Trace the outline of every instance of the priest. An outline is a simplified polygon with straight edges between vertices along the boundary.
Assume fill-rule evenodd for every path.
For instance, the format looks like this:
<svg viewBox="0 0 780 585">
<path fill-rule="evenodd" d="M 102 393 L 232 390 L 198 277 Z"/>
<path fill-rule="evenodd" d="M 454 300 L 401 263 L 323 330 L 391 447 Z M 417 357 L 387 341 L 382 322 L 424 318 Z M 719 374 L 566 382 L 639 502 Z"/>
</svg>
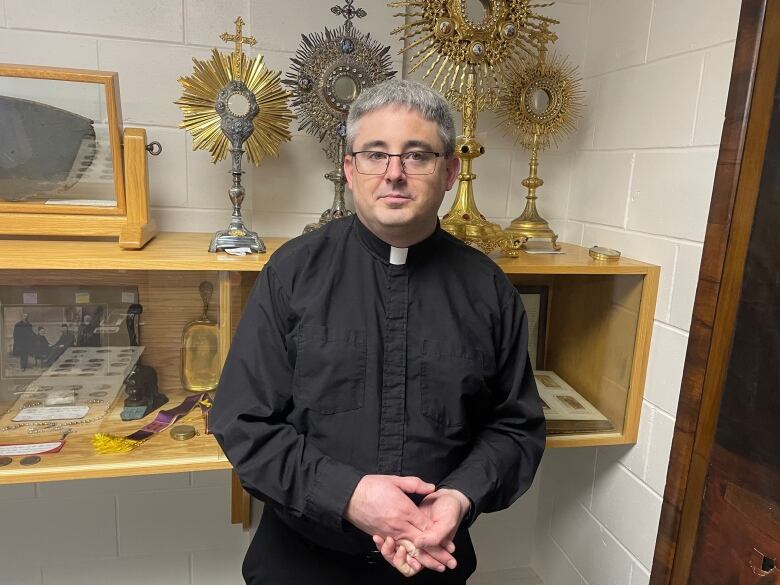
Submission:
<svg viewBox="0 0 780 585">
<path fill-rule="evenodd" d="M 505 509 L 530 487 L 544 448 L 545 423 L 528 356 L 527 318 L 519 294 L 492 259 L 441 230 L 436 216 L 446 191 L 453 187 L 459 171 L 453 119 L 447 102 L 434 90 L 410 81 L 390 80 L 361 92 L 348 114 L 345 172 L 357 213 L 290 241 L 273 254 L 256 281 L 227 356 L 211 416 L 212 429 L 246 490 L 267 505 L 242 569 L 247 583 L 268 585 L 398 583 L 411 576 L 414 583 L 464 584 L 477 565 L 468 528 L 479 514 Z"/>
</svg>

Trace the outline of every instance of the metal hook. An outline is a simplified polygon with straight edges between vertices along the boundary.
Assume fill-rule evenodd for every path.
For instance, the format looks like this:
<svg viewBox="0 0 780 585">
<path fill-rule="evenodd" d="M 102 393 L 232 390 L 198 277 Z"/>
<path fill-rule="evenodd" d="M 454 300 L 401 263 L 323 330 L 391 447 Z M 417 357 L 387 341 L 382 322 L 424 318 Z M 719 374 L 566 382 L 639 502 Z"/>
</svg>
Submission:
<svg viewBox="0 0 780 585">
<path fill-rule="evenodd" d="M 162 152 L 162 148 L 161 144 L 157 141 L 152 141 L 145 147 L 148 152 L 153 156 L 159 156 Z"/>
</svg>

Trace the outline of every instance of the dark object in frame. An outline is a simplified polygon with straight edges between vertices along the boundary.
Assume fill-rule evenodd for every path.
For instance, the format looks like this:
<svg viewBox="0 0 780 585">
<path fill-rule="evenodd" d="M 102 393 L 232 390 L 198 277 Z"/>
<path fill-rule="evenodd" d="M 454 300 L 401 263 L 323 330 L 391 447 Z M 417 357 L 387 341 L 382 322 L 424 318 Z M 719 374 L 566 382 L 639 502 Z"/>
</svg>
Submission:
<svg viewBox="0 0 780 585">
<path fill-rule="evenodd" d="M 549 291 L 549 287 L 544 285 L 525 285 L 519 284 L 514 286 L 520 295 L 534 295 L 539 297 L 538 318 L 535 329 L 535 332 L 531 330 L 533 324 L 529 321 L 529 344 L 536 338 L 535 349 L 535 359 L 530 360 L 533 370 L 545 370 L 547 321 L 548 313 Z M 529 355 L 534 348 L 529 347 Z"/>
<path fill-rule="evenodd" d="M 159 392 L 157 372 L 153 367 L 141 364 L 139 357 L 139 361 L 128 376 L 126 380 L 125 390 L 127 394 L 120 417 L 124 421 L 141 419 L 168 402 L 168 397 Z M 140 316 L 144 310 L 141 304 L 131 304 L 127 311 L 126 323 L 131 346 L 140 346 Z"/>
</svg>

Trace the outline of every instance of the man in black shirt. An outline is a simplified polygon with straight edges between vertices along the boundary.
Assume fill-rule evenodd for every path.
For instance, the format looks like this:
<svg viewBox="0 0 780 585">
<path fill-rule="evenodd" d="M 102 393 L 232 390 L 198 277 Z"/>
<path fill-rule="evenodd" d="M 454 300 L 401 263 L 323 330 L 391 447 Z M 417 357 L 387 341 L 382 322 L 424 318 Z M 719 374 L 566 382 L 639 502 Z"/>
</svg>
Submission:
<svg viewBox="0 0 780 585">
<path fill-rule="evenodd" d="M 33 326 L 30 322 L 28 313 L 24 313 L 21 320 L 14 325 L 13 334 L 13 344 L 12 353 L 20 358 L 20 366 L 23 373 L 27 369 L 29 357 L 34 349 L 34 345 L 35 335 L 33 331 Z"/>
<path fill-rule="evenodd" d="M 45 363 L 48 367 L 53 364 L 68 348 L 75 344 L 76 338 L 74 334 L 70 332 L 70 330 L 67 324 L 64 322 L 61 326 L 61 333 L 55 344 L 51 346 L 48 356 L 46 359 Z"/>
<path fill-rule="evenodd" d="M 527 352 L 527 319 L 518 293 L 492 259 L 447 234 L 438 226 L 437 209 L 458 175 L 453 120 L 446 101 L 433 90 L 409 81 L 389 81 L 364 91 L 350 109 L 344 166 L 357 213 L 286 243 L 268 260 L 251 294 L 224 367 L 211 418 L 213 431 L 249 493 L 265 502 L 266 509 L 244 563 L 244 577 L 249 584 L 280 585 L 311 583 L 396 583 L 413 576 L 412 583 L 464 584 L 477 565 L 467 529 L 479 513 L 504 509 L 530 487 L 544 447 L 544 420 Z"/>
</svg>

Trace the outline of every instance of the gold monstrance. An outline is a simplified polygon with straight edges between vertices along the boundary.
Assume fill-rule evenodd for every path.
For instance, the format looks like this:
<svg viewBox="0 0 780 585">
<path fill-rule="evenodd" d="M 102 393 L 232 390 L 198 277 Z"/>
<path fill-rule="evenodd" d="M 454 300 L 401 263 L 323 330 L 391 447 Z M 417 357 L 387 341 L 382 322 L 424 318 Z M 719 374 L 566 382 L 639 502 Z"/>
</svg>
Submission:
<svg viewBox="0 0 780 585">
<path fill-rule="evenodd" d="M 510 238 L 513 245 L 505 250 L 511 256 L 518 255 L 520 247 L 531 238 L 550 240 L 554 249 L 558 250 L 557 236 L 549 226 L 548 222 L 539 215 L 536 205 L 537 197 L 536 190 L 545 183 L 538 175 L 538 151 L 546 149 L 553 143 L 557 146 L 558 142 L 563 136 L 572 132 L 582 109 L 582 91 L 575 67 L 567 64 L 566 60 L 548 54 L 542 49 L 537 60 L 524 63 L 519 66 L 511 65 L 507 68 L 505 82 L 499 93 L 497 111 L 502 122 L 512 130 L 523 147 L 531 151 L 529 176 L 521 182 L 528 190 L 525 208 L 521 215 L 513 220 L 505 232 Z"/>
<path fill-rule="evenodd" d="M 229 191 L 233 212 L 229 228 L 216 233 L 209 249 L 214 252 L 228 248 L 246 247 L 255 252 L 265 252 L 265 245 L 258 235 L 245 227 L 241 214 L 241 205 L 246 192 L 241 183 L 241 161 L 245 144 L 250 162 L 258 166 L 267 154 L 278 155 L 278 147 L 281 142 L 290 140 L 289 123 L 294 117 L 287 106 L 288 92 L 281 88 L 280 72 L 268 70 L 264 65 L 262 55 L 249 60 L 242 50 L 242 44 L 253 46 L 256 42 L 255 38 L 242 36 L 243 21 L 240 17 L 235 20 L 236 34 L 223 33 L 220 37 L 223 41 L 235 43 L 233 52 L 225 56 L 214 47 L 210 61 L 194 60 L 193 76 L 178 79 L 185 91 L 176 103 L 183 111 L 184 119 L 180 126 L 190 132 L 193 138 L 193 149 L 205 149 L 211 152 L 213 164 L 223 160 L 229 151 L 231 155 L 233 184 Z"/>
<path fill-rule="evenodd" d="M 508 64 L 531 56 L 535 59 L 541 47 L 558 38 L 548 28 L 559 21 L 538 15 L 534 10 L 551 4 L 532 4 L 530 0 L 399 0 L 390 2 L 389 6 L 408 10 L 395 15 L 409 20 L 405 24 L 395 29 L 392 34 L 402 33 L 402 41 L 409 42 L 402 51 L 410 54 L 410 73 L 430 62 L 423 79 L 433 76 L 431 85 L 446 96 L 463 115 L 463 134 L 457 138 L 456 154 L 462 162 L 456 198 L 450 210 L 442 219 L 440 226 L 460 239 L 478 246 L 486 252 L 509 245 L 507 237 L 499 225 L 488 221 L 477 208 L 472 184 L 477 175 L 472 172 L 472 160 L 484 154 L 485 148 L 475 138 L 478 111 L 495 108 L 496 94 L 504 69 Z"/>
</svg>

